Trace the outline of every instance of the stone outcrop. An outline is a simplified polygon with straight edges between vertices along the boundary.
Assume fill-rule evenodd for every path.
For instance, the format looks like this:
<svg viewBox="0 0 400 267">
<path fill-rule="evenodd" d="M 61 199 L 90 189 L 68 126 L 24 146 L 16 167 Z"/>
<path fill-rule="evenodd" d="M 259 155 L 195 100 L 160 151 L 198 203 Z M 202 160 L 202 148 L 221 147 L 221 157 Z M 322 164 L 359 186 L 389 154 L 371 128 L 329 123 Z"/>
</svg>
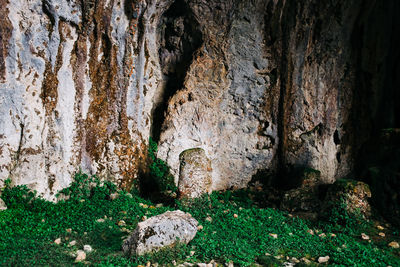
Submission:
<svg viewBox="0 0 400 267">
<path fill-rule="evenodd" d="M 38 0 L 0 0 L 0 185 L 9 176 L 14 184 L 26 184 L 51 200 L 57 190 L 67 186 L 78 169 L 113 181 L 128 189 L 146 170 L 148 140 L 151 135 L 159 144 L 158 157 L 168 163 L 178 185 L 180 164 L 179 155 L 187 149 L 202 148 L 211 162 L 211 190 L 243 187 L 258 173 L 270 174 L 281 173 L 289 166 L 307 166 L 321 171 L 321 182 L 330 183 L 352 171 L 359 151 L 374 134 L 374 129 L 400 126 L 399 95 L 399 41 L 399 3 L 395 0 L 384 1 L 360 0 L 353 1 L 337 0 L 327 2 L 314 0 L 297 1 L 271 0 L 90 0 L 86 1 Z"/>
<path fill-rule="evenodd" d="M 133 255 L 142 255 L 150 252 L 154 252 L 162 248 L 169 247 L 175 245 L 179 242 L 187 244 L 189 242 L 194 238 L 197 232 L 197 226 L 198 222 L 189 214 L 178 210 L 174 211 L 169 211 L 159 215 L 150 218 L 144 221 L 139 223 L 137 227 L 128 239 L 123 243 L 123 250 L 126 254 Z"/>
<path fill-rule="evenodd" d="M 210 193 L 211 191 L 212 180 L 211 179 L 211 161 L 207 158 L 203 149 L 197 148 L 193 148 L 185 151 L 180 154 L 180 165 L 179 180 L 178 184 L 179 194 L 180 198 L 197 198 L 206 193 Z"/>
</svg>

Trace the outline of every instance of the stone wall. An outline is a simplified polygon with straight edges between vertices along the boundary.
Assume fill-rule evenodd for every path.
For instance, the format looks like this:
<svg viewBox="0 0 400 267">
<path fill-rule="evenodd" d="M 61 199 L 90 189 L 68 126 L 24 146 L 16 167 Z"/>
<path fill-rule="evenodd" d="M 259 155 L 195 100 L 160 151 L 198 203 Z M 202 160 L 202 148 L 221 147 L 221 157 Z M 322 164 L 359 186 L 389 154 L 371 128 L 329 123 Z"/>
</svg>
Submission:
<svg viewBox="0 0 400 267">
<path fill-rule="evenodd" d="M 378 2 L 366 0 L 347 1 L 221 0 L 69 0 L 0 0 L 0 184 L 9 176 L 15 184 L 26 184 L 51 199 L 54 193 L 70 183 L 74 172 L 80 169 L 113 181 L 127 188 L 146 170 L 148 140 L 151 135 L 159 144 L 158 156 L 167 162 L 178 181 L 180 152 L 193 148 L 202 148 L 211 162 L 213 190 L 244 187 L 257 173 L 272 174 L 299 165 L 320 170 L 323 181 L 330 183 L 352 171 L 356 153 L 375 127 L 391 127 L 399 121 L 396 106 L 398 77 L 386 83 L 390 69 L 398 72 L 398 54 L 392 44 L 399 5 L 396 1 Z M 381 125 L 370 122 L 379 118 L 378 113 L 390 117 Z M 383 104 L 386 98 L 392 99 L 387 107 Z M 360 123 L 359 114 L 366 123 Z"/>
</svg>

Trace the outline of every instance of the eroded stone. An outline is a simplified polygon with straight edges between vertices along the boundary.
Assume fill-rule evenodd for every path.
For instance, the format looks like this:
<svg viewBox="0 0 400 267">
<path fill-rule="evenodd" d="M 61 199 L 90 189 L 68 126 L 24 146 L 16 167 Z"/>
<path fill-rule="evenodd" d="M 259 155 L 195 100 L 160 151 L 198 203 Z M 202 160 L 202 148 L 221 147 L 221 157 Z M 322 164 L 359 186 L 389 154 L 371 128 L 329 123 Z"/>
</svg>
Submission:
<svg viewBox="0 0 400 267">
<path fill-rule="evenodd" d="M 197 226 L 198 222 L 189 214 L 178 210 L 174 211 L 169 211 L 159 215 L 150 218 L 142 222 L 140 222 L 135 230 L 123 244 L 122 248 L 125 253 L 131 255 L 142 255 L 149 252 L 153 252 L 165 247 L 173 246 L 179 242 L 187 244 L 193 239 L 197 232 Z"/>
<path fill-rule="evenodd" d="M 178 186 L 180 198 L 195 198 L 199 197 L 203 194 L 212 192 L 211 191 L 212 182 L 211 177 L 211 161 L 207 157 L 204 150 L 200 148 L 193 148 L 185 151 L 180 154 L 180 163 L 179 182 Z"/>
</svg>

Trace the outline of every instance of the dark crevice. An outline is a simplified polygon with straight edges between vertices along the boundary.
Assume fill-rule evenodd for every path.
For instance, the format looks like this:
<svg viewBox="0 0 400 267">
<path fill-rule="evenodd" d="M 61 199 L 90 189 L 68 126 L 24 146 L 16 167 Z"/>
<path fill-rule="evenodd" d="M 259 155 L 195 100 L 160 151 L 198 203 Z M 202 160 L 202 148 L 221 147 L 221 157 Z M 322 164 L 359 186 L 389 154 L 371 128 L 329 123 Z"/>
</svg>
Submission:
<svg viewBox="0 0 400 267">
<path fill-rule="evenodd" d="M 23 139 L 24 133 L 24 124 L 22 123 L 20 123 L 20 138 L 18 148 L 16 154 L 16 162 L 18 162 L 19 161 L 21 152 Z"/>
<path fill-rule="evenodd" d="M 341 143 L 339 135 L 338 130 L 335 130 L 333 137 L 335 145 L 339 145 Z"/>
<path fill-rule="evenodd" d="M 285 109 L 286 96 L 290 82 L 288 73 L 291 73 L 291 63 L 288 55 L 290 39 L 290 33 L 295 22 L 295 13 L 296 9 L 295 6 L 291 6 L 291 2 L 287 2 L 283 8 L 283 16 L 281 20 L 281 24 L 282 46 L 281 54 L 280 89 L 280 94 L 278 108 L 278 130 L 277 128 L 278 138 L 277 156 L 278 164 L 277 169 L 278 173 L 278 177 L 276 186 L 281 187 L 289 183 L 285 177 L 288 177 L 288 166 L 286 166 L 285 153 L 287 143 L 285 129 L 286 118 Z"/>
<path fill-rule="evenodd" d="M 152 120 L 151 135 L 154 141 L 158 142 L 162 131 L 162 126 L 165 118 L 169 100 L 178 90 L 182 88 L 186 74 L 192 62 L 194 53 L 202 45 L 202 35 L 199 29 L 199 25 L 193 15 L 191 10 L 184 0 L 176 0 L 160 19 L 158 37 L 158 41 L 160 46 L 159 51 L 159 57 L 163 75 L 166 82 L 165 86 L 155 93 L 154 104 L 152 112 Z"/>
</svg>

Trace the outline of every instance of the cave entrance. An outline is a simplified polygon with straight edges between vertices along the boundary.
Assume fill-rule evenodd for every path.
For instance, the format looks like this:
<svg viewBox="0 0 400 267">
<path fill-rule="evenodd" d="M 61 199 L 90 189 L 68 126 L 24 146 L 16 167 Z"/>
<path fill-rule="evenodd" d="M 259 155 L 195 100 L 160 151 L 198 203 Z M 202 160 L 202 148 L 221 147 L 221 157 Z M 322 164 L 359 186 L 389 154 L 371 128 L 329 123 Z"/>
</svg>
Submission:
<svg viewBox="0 0 400 267">
<path fill-rule="evenodd" d="M 162 73 L 165 84 L 159 88 L 155 95 L 152 113 L 152 123 L 150 135 L 155 142 L 159 141 L 163 123 L 166 115 L 169 100 L 177 91 L 183 87 L 184 79 L 193 59 L 194 52 L 202 45 L 202 34 L 199 29 L 199 25 L 187 3 L 183 0 L 176 0 L 163 15 L 160 20 L 158 27 L 158 32 L 159 56 Z"/>
</svg>

